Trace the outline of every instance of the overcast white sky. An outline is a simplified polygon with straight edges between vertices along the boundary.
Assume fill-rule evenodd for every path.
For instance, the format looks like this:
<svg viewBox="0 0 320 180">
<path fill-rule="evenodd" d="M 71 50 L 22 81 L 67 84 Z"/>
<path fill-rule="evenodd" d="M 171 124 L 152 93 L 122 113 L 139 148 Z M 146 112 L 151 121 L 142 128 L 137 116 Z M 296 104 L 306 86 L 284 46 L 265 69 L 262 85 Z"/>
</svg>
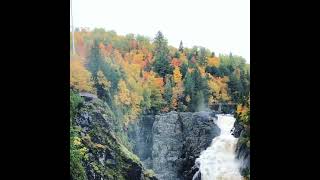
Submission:
<svg viewBox="0 0 320 180">
<path fill-rule="evenodd" d="M 244 57 L 250 64 L 250 0 L 72 0 L 74 23 L 74 27 L 88 27 L 91 29 L 95 27 L 102 27 L 108 30 L 114 30 L 119 34 L 124 35 L 129 33 L 145 35 L 153 39 L 158 30 L 161 30 L 171 46 L 178 47 L 181 39 L 185 47 L 191 47 L 194 45 L 204 46 L 217 54 L 233 52 L 231 53 Z"/>
</svg>

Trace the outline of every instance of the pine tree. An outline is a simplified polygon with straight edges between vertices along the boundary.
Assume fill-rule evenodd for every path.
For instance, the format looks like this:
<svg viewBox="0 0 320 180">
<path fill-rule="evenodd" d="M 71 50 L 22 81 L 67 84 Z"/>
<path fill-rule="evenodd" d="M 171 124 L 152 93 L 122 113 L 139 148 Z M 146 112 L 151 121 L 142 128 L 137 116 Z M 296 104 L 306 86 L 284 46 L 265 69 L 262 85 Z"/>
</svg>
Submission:
<svg viewBox="0 0 320 180">
<path fill-rule="evenodd" d="M 203 66 L 206 66 L 207 64 L 207 60 L 209 52 L 203 47 L 200 48 L 199 57 L 199 64 Z"/>
<path fill-rule="evenodd" d="M 234 102 L 240 102 L 241 94 L 241 92 L 243 88 L 241 82 L 239 81 L 234 73 L 232 73 L 229 77 L 228 88 L 229 86 L 229 94 L 231 94 L 232 100 Z"/>
<path fill-rule="evenodd" d="M 167 43 L 167 41 L 164 37 L 162 33 L 159 31 L 156 36 L 154 42 L 155 49 L 154 52 L 154 65 L 153 63 L 154 71 L 157 72 L 161 77 L 165 77 L 166 74 L 172 74 L 172 67 L 170 66 L 169 57 L 169 51 Z"/>
<path fill-rule="evenodd" d="M 111 85 L 110 92 L 114 95 L 116 92 L 118 87 L 118 83 L 121 78 L 121 71 L 110 64 L 113 62 L 108 56 L 105 61 L 104 57 L 101 54 L 98 40 L 95 40 L 90 52 L 90 54 L 88 58 L 88 61 L 87 66 L 90 72 L 92 73 L 94 81 L 97 83 L 97 79 L 98 71 L 101 70 L 105 76 L 106 77 L 108 77 L 108 79 L 111 83 Z"/>
<path fill-rule="evenodd" d="M 180 41 L 179 50 L 182 54 L 184 50 L 183 48 L 183 44 L 182 41 Z"/>
<path fill-rule="evenodd" d="M 102 57 L 100 52 L 98 40 L 95 40 L 91 49 L 90 54 L 88 58 L 89 61 L 87 65 L 88 65 L 88 69 L 90 70 L 93 75 L 97 75 L 97 73 L 99 69 L 99 67 L 102 61 Z"/>
<path fill-rule="evenodd" d="M 203 86 L 203 81 L 199 70 L 196 66 L 196 69 L 195 67 L 192 74 L 192 78 L 194 81 L 194 85 L 195 83 L 194 89 L 195 91 L 199 91 L 202 90 Z"/>
<path fill-rule="evenodd" d="M 166 76 L 166 82 L 164 92 L 164 98 L 167 104 L 169 105 L 171 104 L 173 92 L 172 91 L 172 85 L 170 76 Z"/>
<path fill-rule="evenodd" d="M 150 100 L 151 98 L 151 110 L 155 113 L 159 112 L 160 108 L 161 110 L 165 104 L 165 103 L 162 96 L 161 92 L 157 89 L 152 88 L 151 91 Z"/>
<path fill-rule="evenodd" d="M 192 78 L 192 72 L 187 71 L 186 75 L 184 79 L 185 95 L 188 96 L 188 95 L 191 96 L 194 91 L 194 82 Z"/>
<path fill-rule="evenodd" d="M 180 52 L 178 51 L 176 51 L 174 55 L 174 59 L 175 58 L 179 59 L 180 57 Z"/>
<path fill-rule="evenodd" d="M 182 63 L 181 68 L 181 72 L 183 80 L 184 79 L 186 75 L 188 69 L 188 65 L 186 63 Z"/>
</svg>

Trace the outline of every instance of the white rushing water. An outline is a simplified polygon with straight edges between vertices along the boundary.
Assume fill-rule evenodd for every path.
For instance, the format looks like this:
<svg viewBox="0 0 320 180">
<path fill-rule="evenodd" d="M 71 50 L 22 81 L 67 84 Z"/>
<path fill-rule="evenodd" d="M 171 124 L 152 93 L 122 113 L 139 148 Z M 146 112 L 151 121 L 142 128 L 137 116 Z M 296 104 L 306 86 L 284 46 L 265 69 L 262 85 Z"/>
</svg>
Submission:
<svg viewBox="0 0 320 180">
<path fill-rule="evenodd" d="M 196 159 L 196 163 L 199 168 L 199 171 L 194 175 L 193 180 L 197 177 L 200 171 L 201 175 L 201 180 L 241 180 L 242 178 L 240 174 L 239 169 L 240 164 L 235 157 L 235 150 L 236 144 L 238 139 L 234 137 L 231 133 L 235 120 L 235 118 L 231 115 L 226 115 L 220 114 L 215 122 L 218 126 L 220 128 L 221 132 L 220 136 L 215 137 L 210 145 L 205 151 L 201 152 L 200 157 Z"/>
</svg>

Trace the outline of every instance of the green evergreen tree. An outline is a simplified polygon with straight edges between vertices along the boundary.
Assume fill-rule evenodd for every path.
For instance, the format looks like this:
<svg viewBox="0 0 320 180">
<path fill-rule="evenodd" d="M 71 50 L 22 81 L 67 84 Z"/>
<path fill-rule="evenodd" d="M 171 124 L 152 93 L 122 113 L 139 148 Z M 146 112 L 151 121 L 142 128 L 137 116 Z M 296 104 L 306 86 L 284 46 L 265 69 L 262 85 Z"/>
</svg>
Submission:
<svg viewBox="0 0 320 180">
<path fill-rule="evenodd" d="M 118 86 L 118 83 L 121 78 L 121 74 L 120 70 L 110 64 L 112 62 L 114 62 L 110 59 L 108 60 L 104 60 L 101 54 L 98 41 L 96 39 L 91 49 L 90 54 L 88 58 L 89 59 L 88 66 L 89 71 L 92 73 L 93 77 L 97 84 L 97 73 L 100 69 L 103 72 L 104 76 L 108 78 L 108 79 L 111 83 L 111 87 L 110 91 L 113 95 L 117 90 Z"/>
<path fill-rule="evenodd" d="M 192 110 L 197 110 L 199 106 L 207 107 L 208 100 L 210 93 L 208 85 L 207 78 L 206 77 L 202 77 L 198 68 L 194 68 L 194 70 L 192 74 L 192 78 L 194 83 L 194 90 L 191 97 L 192 101 Z M 199 99 L 200 98 L 202 99 Z"/>
<path fill-rule="evenodd" d="M 229 94 L 231 95 L 232 99 L 232 101 L 238 103 L 240 102 L 243 89 L 243 87 L 241 83 L 234 74 L 233 72 L 229 77 L 228 88 L 229 86 Z"/>
<path fill-rule="evenodd" d="M 91 49 L 88 59 L 88 63 L 87 65 L 89 70 L 92 74 L 96 75 L 99 69 L 99 67 L 102 61 L 102 57 L 100 53 L 98 40 L 94 40 L 93 47 L 92 45 Z"/>
<path fill-rule="evenodd" d="M 170 66 L 169 57 L 169 51 L 167 43 L 167 41 L 164 37 L 162 33 L 159 31 L 156 36 L 154 42 L 155 49 L 154 50 L 154 63 L 153 65 L 154 71 L 158 73 L 161 77 L 165 77 L 166 74 L 172 74 L 172 67 Z"/>
<path fill-rule="evenodd" d="M 161 110 L 165 104 L 165 102 L 160 91 L 157 89 L 153 89 L 152 88 L 150 97 L 151 101 L 151 110 L 155 113 L 159 112 L 159 110 Z"/>
<path fill-rule="evenodd" d="M 187 72 L 185 77 L 184 80 L 184 85 L 185 89 L 184 92 L 186 96 L 192 96 L 192 94 L 194 91 L 194 82 L 192 78 L 192 73 L 188 72 Z"/>
<path fill-rule="evenodd" d="M 199 64 L 203 66 L 206 66 L 207 64 L 207 58 L 210 52 L 203 47 L 201 47 L 199 53 Z"/>
<path fill-rule="evenodd" d="M 183 47 L 183 43 L 184 42 L 180 41 L 179 50 L 182 54 L 184 50 Z"/>
<path fill-rule="evenodd" d="M 181 74 L 182 74 L 182 78 L 185 78 L 187 72 L 188 66 L 186 63 L 182 63 L 180 70 Z"/>
<path fill-rule="evenodd" d="M 174 58 L 180 58 L 180 52 L 178 51 L 176 51 L 174 55 Z"/>
</svg>

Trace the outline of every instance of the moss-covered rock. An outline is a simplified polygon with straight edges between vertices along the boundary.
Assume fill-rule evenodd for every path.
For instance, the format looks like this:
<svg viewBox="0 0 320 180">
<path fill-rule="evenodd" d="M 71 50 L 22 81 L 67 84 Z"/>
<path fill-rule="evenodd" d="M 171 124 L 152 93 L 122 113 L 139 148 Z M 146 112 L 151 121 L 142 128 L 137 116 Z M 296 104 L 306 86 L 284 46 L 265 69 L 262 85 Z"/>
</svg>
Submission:
<svg viewBox="0 0 320 180">
<path fill-rule="evenodd" d="M 84 167 L 87 179 L 92 180 L 99 180 L 103 179 L 108 180 L 156 180 L 153 173 L 144 169 L 138 157 L 127 148 L 117 135 L 120 134 L 114 131 L 119 128 L 119 124 L 107 104 L 98 99 L 93 99 L 88 101 L 85 101 L 75 117 L 75 123 L 80 129 L 79 136 L 83 145 L 87 150 L 85 156 L 88 158 L 82 158 L 82 163 Z"/>
</svg>

